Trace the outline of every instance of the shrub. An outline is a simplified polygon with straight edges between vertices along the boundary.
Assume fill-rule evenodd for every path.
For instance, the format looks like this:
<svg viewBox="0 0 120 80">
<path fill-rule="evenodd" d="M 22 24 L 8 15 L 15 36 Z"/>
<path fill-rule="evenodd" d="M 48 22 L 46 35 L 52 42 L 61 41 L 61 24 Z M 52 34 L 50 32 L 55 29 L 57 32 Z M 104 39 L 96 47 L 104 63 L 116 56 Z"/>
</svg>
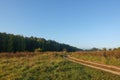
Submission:
<svg viewBox="0 0 120 80">
<path fill-rule="evenodd" d="M 38 48 L 33 51 L 35 52 L 42 52 L 42 49 L 40 48 Z"/>
</svg>

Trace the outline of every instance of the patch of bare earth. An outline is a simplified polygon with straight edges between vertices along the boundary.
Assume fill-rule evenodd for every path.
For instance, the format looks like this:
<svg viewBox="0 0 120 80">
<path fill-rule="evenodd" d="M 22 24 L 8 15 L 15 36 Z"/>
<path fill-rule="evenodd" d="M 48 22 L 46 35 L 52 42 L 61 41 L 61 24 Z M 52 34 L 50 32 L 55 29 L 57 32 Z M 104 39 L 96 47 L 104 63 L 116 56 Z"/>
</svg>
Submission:
<svg viewBox="0 0 120 80">
<path fill-rule="evenodd" d="M 120 75 L 120 67 L 118 67 L 110 65 L 101 64 L 93 62 L 83 60 L 72 57 L 68 55 L 66 58 L 67 60 L 77 63 L 81 64 L 85 66 L 91 67 L 97 69 L 107 72 L 118 75 Z"/>
</svg>

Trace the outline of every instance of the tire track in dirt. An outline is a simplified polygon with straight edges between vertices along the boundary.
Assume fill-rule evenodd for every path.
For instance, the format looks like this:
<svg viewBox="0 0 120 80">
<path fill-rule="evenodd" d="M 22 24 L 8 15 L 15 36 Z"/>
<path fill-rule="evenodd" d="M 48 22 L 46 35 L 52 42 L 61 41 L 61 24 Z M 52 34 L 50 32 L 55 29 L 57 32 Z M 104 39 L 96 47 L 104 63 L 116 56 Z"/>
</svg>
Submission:
<svg viewBox="0 0 120 80">
<path fill-rule="evenodd" d="M 120 76 L 120 67 L 113 66 L 109 65 L 101 64 L 93 62 L 83 60 L 72 57 L 68 55 L 68 56 L 65 57 L 66 59 L 72 62 L 73 62 L 86 66 L 97 69 L 107 72 L 118 75 Z"/>
</svg>

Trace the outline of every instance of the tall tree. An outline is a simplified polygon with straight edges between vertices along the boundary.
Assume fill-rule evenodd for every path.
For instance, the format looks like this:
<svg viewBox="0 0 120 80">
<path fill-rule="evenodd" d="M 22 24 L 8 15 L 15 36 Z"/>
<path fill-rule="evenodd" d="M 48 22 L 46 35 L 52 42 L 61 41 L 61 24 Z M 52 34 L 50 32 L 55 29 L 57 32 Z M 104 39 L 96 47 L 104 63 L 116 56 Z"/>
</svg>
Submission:
<svg viewBox="0 0 120 80">
<path fill-rule="evenodd" d="M 3 33 L 0 33 L 0 52 L 15 52 L 19 51 L 17 52 L 24 51 L 35 51 L 35 49 L 41 49 L 43 51 L 63 51 L 65 49 L 68 51 L 75 51 L 79 50 L 78 48 L 71 46 L 70 46 L 66 44 L 62 44 L 52 40 L 47 40 L 43 38 L 31 37 L 24 37 L 20 35 L 16 35 Z"/>
</svg>

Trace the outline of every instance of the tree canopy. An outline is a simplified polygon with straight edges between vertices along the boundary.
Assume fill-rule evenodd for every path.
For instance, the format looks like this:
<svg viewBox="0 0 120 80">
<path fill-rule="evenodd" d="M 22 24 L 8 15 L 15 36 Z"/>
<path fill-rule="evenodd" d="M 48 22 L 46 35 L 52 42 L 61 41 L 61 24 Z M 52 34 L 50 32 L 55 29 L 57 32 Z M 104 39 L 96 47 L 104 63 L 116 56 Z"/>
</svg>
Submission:
<svg viewBox="0 0 120 80">
<path fill-rule="evenodd" d="M 83 49 L 79 49 L 75 47 L 65 44 L 59 43 L 53 40 L 47 40 L 43 38 L 31 37 L 25 37 L 20 35 L 16 35 L 4 33 L 0 33 L 0 52 L 18 52 L 29 51 L 31 52 L 36 50 L 34 49 L 41 49 L 43 51 L 62 51 L 66 49 L 67 51 L 71 52 L 81 50 Z"/>
</svg>

